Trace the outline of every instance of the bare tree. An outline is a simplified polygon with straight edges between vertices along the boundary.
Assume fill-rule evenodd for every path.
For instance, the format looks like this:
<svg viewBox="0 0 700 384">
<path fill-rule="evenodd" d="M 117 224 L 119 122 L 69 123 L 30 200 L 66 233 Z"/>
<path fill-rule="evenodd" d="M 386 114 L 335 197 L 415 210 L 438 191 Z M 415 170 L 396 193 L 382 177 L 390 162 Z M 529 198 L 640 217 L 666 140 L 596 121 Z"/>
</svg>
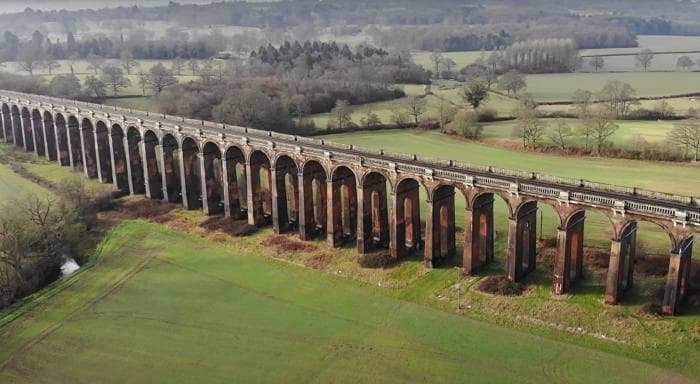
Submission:
<svg viewBox="0 0 700 384">
<path fill-rule="evenodd" d="M 176 76 L 181 76 L 184 68 L 185 64 L 179 57 L 177 57 L 172 61 L 171 65 L 171 69 Z"/>
<path fill-rule="evenodd" d="M 536 110 L 536 104 L 529 98 L 523 98 L 517 110 L 517 118 L 515 126 L 513 128 L 513 135 L 523 140 L 523 148 L 537 149 L 546 132 L 547 125 L 538 118 Z"/>
<path fill-rule="evenodd" d="M 676 124 L 672 130 L 668 133 L 668 140 L 672 143 L 685 149 L 687 157 L 688 151 L 692 151 L 693 162 L 697 162 L 700 156 L 700 122 L 696 121 L 691 121 L 683 123 Z"/>
<path fill-rule="evenodd" d="M 600 100 L 607 104 L 608 113 L 612 118 L 621 119 L 625 117 L 631 104 L 635 102 L 633 98 L 635 94 L 635 90 L 627 83 L 617 80 L 609 80 L 600 92 Z"/>
<path fill-rule="evenodd" d="M 635 57 L 635 65 L 638 67 L 642 67 L 645 72 L 651 64 L 654 57 L 653 51 L 649 49 L 644 49 L 638 53 Z"/>
<path fill-rule="evenodd" d="M 33 45 L 27 45 L 19 52 L 18 57 L 17 66 L 22 70 L 28 72 L 29 76 L 34 76 L 34 71 L 40 66 L 43 58 L 43 53 L 40 48 Z"/>
<path fill-rule="evenodd" d="M 499 89 L 506 90 L 510 95 L 511 91 L 515 94 L 520 90 L 526 88 L 525 76 L 519 72 L 514 70 L 512 70 L 500 76 L 498 83 Z"/>
<path fill-rule="evenodd" d="M 101 98 L 105 96 L 106 92 L 105 90 L 106 86 L 104 82 L 98 78 L 94 76 L 90 75 L 84 81 L 84 85 L 89 95 L 91 95 L 97 98 Z"/>
<path fill-rule="evenodd" d="M 440 70 L 440 65 L 441 67 L 443 57 L 441 52 L 435 51 L 431 53 L 431 61 L 433 62 L 434 76 L 434 77 L 439 78 Z"/>
<path fill-rule="evenodd" d="M 52 59 L 46 59 L 42 64 L 43 67 L 47 69 L 50 76 L 53 75 L 53 71 L 56 69 L 60 68 L 60 63 Z"/>
<path fill-rule="evenodd" d="M 451 122 L 457 112 L 457 108 L 443 97 L 439 97 L 440 102 L 439 103 L 437 109 L 440 128 L 440 131 L 444 133 L 447 125 Z"/>
<path fill-rule="evenodd" d="M 593 95 L 591 91 L 578 89 L 574 93 L 572 98 L 573 106 L 579 118 L 586 118 L 590 113 L 590 109 L 593 99 Z"/>
<path fill-rule="evenodd" d="M 114 97 L 119 91 L 120 90 L 127 87 L 131 84 L 130 80 L 124 76 L 122 69 L 112 64 L 104 65 L 101 70 L 102 72 L 101 80 L 108 86 L 112 89 Z"/>
<path fill-rule="evenodd" d="M 90 54 L 87 58 L 88 64 L 88 69 L 93 71 L 95 75 L 97 75 L 99 70 L 100 70 L 105 61 L 106 60 L 102 57 L 94 54 Z"/>
<path fill-rule="evenodd" d="M 599 109 L 590 116 L 584 123 L 590 127 L 591 138 L 596 145 L 597 153 L 600 154 L 608 142 L 608 139 L 618 130 L 619 126 L 612 121 L 609 113 L 603 109 Z"/>
<path fill-rule="evenodd" d="M 199 67 L 199 64 L 197 60 L 196 59 L 192 59 L 187 62 L 187 66 L 190 71 L 192 76 L 195 76 L 197 71 Z"/>
<path fill-rule="evenodd" d="M 136 67 L 140 65 L 139 64 L 138 61 L 134 60 L 132 53 L 128 50 L 127 51 L 126 49 L 121 52 L 120 57 L 123 66 L 127 73 L 127 75 L 131 75 L 131 71 Z"/>
<path fill-rule="evenodd" d="M 555 126 L 549 130 L 548 136 L 553 143 L 565 151 L 567 148 L 569 141 L 573 135 L 573 132 L 570 126 L 563 120 L 558 120 Z"/>
<path fill-rule="evenodd" d="M 155 93 L 158 94 L 163 91 L 166 87 L 174 85 L 178 83 L 177 79 L 175 77 L 171 71 L 165 68 L 163 64 L 159 63 L 151 68 L 149 71 L 148 79 L 148 83 Z"/>
<path fill-rule="evenodd" d="M 589 65 L 593 68 L 595 72 L 597 72 L 604 67 L 605 63 L 605 62 L 602 56 L 594 56 L 589 59 Z"/>
<path fill-rule="evenodd" d="M 149 84 L 149 78 L 148 73 L 144 72 L 145 71 L 141 71 L 137 74 L 138 78 L 138 83 L 142 91 L 142 95 L 146 96 L 146 89 L 148 88 Z"/>
<path fill-rule="evenodd" d="M 335 106 L 331 112 L 332 120 L 333 121 L 329 120 L 329 126 L 335 125 L 335 127 L 339 129 L 343 129 L 348 127 L 352 124 L 351 113 L 351 108 L 349 102 L 345 100 L 337 100 Z"/>
<path fill-rule="evenodd" d="M 427 105 L 427 101 L 425 97 L 413 96 L 409 96 L 407 99 L 407 106 L 408 112 L 414 119 L 417 126 L 419 123 L 420 116 L 424 114 Z"/>
</svg>

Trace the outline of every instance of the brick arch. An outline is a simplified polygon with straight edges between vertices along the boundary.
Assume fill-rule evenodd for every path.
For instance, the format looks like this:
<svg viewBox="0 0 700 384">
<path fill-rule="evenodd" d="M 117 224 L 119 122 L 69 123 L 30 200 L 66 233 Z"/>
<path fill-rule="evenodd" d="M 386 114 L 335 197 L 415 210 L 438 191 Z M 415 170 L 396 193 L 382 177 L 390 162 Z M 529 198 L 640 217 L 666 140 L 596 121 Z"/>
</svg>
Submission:
<svg viewBox="0 0 700 384">
<path fill-rule="evenodd" d="M 4 138 L 6 142 L 15 142 L 13 131 L 11 116 L 11 112 L 9 104 L 3 102 L 0 107 L 2 111 L 3 122 L 2 122 Z"/>
<path fill-rule="evenodd" d="M 112 123 L 109 129 L 110 140 L 112 144 L 112 154 L 114 174 L 115 178 L 114 183 L 118 189 L 124 192 L 130 192 L 131 188 L 130 187 L 131 183 L 128 170 L 127 149 L 125 142 L 126 134 L 121 125 L 117 123 Z"/>
<path fill-rule="evenodd" d="M 358 179 L 357 174 L 351 166 L 343 164 L 336 164 L 330 171 L 330 175 L 329 204 L 330 206 L 328 222 L 328 244 L 335 247 L 353 240 L 357 238 L 358 226 L 357 213 L 358 215 L 358 198 L 357 193 Z"/>
<path fill-rule="evenodd" d="M 145 129 L 143 132 L 143 140 L 142 153 L 144 164 L 144 173 L 145 190 L 148 197 L 155 199 L 162 200 L 164 196 L 163 191 L 162 171 L 156 154 L 160 141 L 159 132 L 151 129 Z"/>
<path fill-rule="evenodd" d="M 374 248 L 388 248 L 390 244 L 389 216 L 388 211 L 388 191 L 394 190 L 388 173 L 381 171 L 372 170 L 362 175 L 360 181 L 361 190 L 357 191 L 363 195 L 358 196 L 358 202 L 361 201 L 358 205 L 358 216 L 361 224 L 358 230 L 358 252 L 365 253 Z"/>
<path fill-rule="evenodd" d="M 50 111 L 44 110 L 41 117 L 43 121 L 45 133 L 46 147 L 46 158 L 50 161 L 56 161 L 58 157 L 58 153 L 56 137 L 56 133 L 53 115 Z"/>
<path fill-rule="evenodd" d="M 391 253 L 393 257 L 400 257 L 417 250 L 420 249 L 422 243 L 421 236 L 420 205 L 420 189 L 423 184 L 420 179 L 411 177 L 402 177 L 396 181 L 396 185 L 393 192 L 394 196 L 392 200 L 394 216 L 394 231 L 391 232 L 392 240 Z"/>
<path fill-rule="evenodd" d="M 315 238 L 327 236 L 328 214 L 328 190 L 327 186 L 328 176 L 328 170 L 321 161 L 315 160 L 307 160 L 300 165 L 301 169 L 301 176 L 299 188 L 299 225 L 300 237 L 305 240 Z"/>
<path fill-rule="evenodd" d="M 271 191 L 272 187 L 271 172 L 271 158 L 265 150 L 254 148 L 249 153 L 247 165 L 246 169 L 251 173 L 245 176 L 251 181 L 248 190 L 252 192 L 247 197 L 248 205 L 247 207 L 249 222 L 259 226 L 271 221 L 272 215 L 272 200 Z"/>
<path fill-rule="evenodd" d="M 109 136 L 109 131 L 108 124 L 104 121 L 98 118 L 95 122 L 95 137 L 97 152 L 97 157 L 99 161 L 99 173 L 102 182 L 113 183 L 112 166 L 112 155 L 110 154 L 111 150 Z"/>
<path fill-rule="evenodd" d="M 281 233 L 292 229 L 298 224 L 299 200 L 299 190 L 298 183 L 299 167 L 293 155 L 285 152 L 277 152 L 272 164 L 274 179 L 272 180 L 273 228 L 276 233 Z"/>
<path fill-rule="evenodd" d="M 226 170 L 226 174 L 228 189 L 225 193 L 228 193 L 228 199 L 229 203 L 227 208 L 226 214 L 237 219 L 242 219 L 246 217 L 247 203 L 246 154 L 244 148 L 237 145 L 229 145 L 225 148 L 224 155 L 224 163 Z"/>
<path fill-rule="evenodd" d="M 30 126 L 34 140 L 35 151 L 38 156 L 45 156 L 46 154 L 45 141 L 42 115 L 41 111 L 37 108 L 32 108 L 30 117 L 31 121 L 31 125 Z"/>
<path fill-rule="evenodd" d="M 174 203 L 182 202 L 182 189 L 180 169 L 182 160 L 179 151 L 180 145 L 175 135 L 166 131 L 162 136 L 161 140 L 163 172 L 165 185 L 163 187 L 163 191 L 165 200 Z"/>
<path fill-rule="evenodd" d="M 142 155 L 140 148 L 143 137 L 140 129 L 133 125 L 129 125 L 126 130 L 127 146 L 128 157 L 130 169 L 132 190 L 133 194 L 145 194 L 146 192 L 145 178 L 143 166 Z"/>
<path fill-rule="evenodd" d="M 83 152 L 81 142 L 79 117 L 69 113 L 67 121 L 67 128 L 69 140 L 71 163 L 75 171 L 84 171 L 83 162 Z"/>
<path fill-rule="evenodd" d="M 384 177 L 384 179 L 388 182 L 390 190 L 393 191 L 394 189 L 394 184 L 393 180 L 395 179 L 390 173 L 384 170 L 378 169 L 372 169 L 359 175 L 358 179 L 360 187 L 364 188 L 368 178 L 373 174 L 378 174 Z"/>
<path fill-rule="evenodd" d="M 206 204 L 202 203 L 206 214 L 218 214 L 224 212 L 223 169 L 223 154 L 219 144 L 212 141 L 205 141 L 202 146 L 203 187 L 203 198 L 206 198 Z"/>
<path fill-rule="evenodd" d="M 183 172 L 181 183 L 183 184 L 183 205 L 188 209 L 197 209 L 202 207 L 201 194 L 202 194 L 201 185 L 200 165 L 199 162 L 200 144 L 198 140 L 190 136 L 183 136 L 180 143 L 180 147 L 182 151 L 182 158 L 179 160 L 182 162 Z"/>
<path fill-rule="evenodd" d="M 26 151 L 33 151 L 35 150 L 33 133 L 31 121 L 32 114 L 26 106 L 21 108 L 20 113 L 20 119 L 24 143 L 24 147 Z"/>
</svg>

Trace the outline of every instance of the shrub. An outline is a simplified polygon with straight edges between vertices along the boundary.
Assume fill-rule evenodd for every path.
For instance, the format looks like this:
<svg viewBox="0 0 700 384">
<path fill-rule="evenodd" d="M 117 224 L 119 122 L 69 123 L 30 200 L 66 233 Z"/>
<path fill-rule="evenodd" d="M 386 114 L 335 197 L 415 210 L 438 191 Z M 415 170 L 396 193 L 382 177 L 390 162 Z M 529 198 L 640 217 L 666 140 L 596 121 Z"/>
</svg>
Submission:
<svg viewBox="0 0 700 384">
<path fill-rule="evenodd" d="M 526 285 L 508 280 L 506 276 L 490 276 L 485 279 L 479 284 L 478 289 L 484 292 L 505 296 L 519 296 L 525 291 Z"/>
</svg>

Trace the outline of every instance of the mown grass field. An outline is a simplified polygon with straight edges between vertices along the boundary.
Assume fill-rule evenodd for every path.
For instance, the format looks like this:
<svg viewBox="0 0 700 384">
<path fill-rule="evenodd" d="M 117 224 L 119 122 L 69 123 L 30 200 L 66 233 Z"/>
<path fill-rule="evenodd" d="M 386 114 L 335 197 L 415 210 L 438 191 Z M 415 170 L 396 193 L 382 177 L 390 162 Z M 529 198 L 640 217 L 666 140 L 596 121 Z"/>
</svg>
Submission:
<svg viewBox="0 0 700 384">
<path fill-rule="evenodd" d="M 38 185 L 28 181 L 15 173 L 5 164 L 0 164 L 0 201 L 6 202 L 21 199 L 28 193 L 40 196 L 46 196 L 49 192 Z"/>
<path fill-rule="evenodd" d="M 614 122 L 620 127 L 609 140 L 615 145 L 621 147 L 628 147 L 638 145 L 640 141 L 651 143 L 663 143 L 667 141 L 669 132 L 673 129 L 674 125 L 683 122 L 665 121 L 633 121 L 623 120 Z M 520 139 L 513 136 L 513 128 L 519 123 L 513 120 L 500 122 L 484 124 L 483 137 L 505 139 L 520 143 Z M 547 125 L 548 129 L 554 128 L 560 122 L 564 122 L 570 126 L 574 131 L 584 123 L 579 119 L 542 119 L 541 121 Z M 569 145 L 583 146 L 582 138 L 572 137 L 569 140 Z M 543 142 L 552 144 L 549 138 L 546 135 Z"/>
<path fill-rule="evenodd" d="M 577 73 L 530 75 L 526 77 L 527 87 L 524 91 L 534 96 L 538 100 L 570 100 L 574 91 L 580 89 L 596 92 L 602 89 L 606 82 L 610 80 L 619 80 L 630 84 L 636 91 L 636 96 L 664 96 L 695 92 L 699 92 L 700 72 L 628 72 L 626 73 Z"/>
<path fill-rule="evenodd" d="M 129 220 L 110 231 L 101 245 L 96 265 L 56 285 L 34 299 L 34 308 L 0 328 L 0 376 L 5 383 L 80 382 L 317 382 L 487 382 L 494 383 L 531 382 L 607 382 L 614 383 L 691 382 L 681 375 L 621 356 L 486 324 L 396 298 L 397 294 L 361 283 L 258 257 L 234 244 L 220 244 L 186 235 L 159 225 Z"/>
</svg>

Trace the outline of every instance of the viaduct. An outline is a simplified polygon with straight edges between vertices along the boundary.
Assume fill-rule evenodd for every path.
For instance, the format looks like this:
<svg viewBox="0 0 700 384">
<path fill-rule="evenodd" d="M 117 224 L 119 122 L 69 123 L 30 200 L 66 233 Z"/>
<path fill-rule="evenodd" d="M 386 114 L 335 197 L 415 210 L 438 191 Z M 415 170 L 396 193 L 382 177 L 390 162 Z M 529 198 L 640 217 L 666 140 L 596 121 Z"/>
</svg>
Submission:
<svg viewBox="0 0 700 384">
<path fill-rule="evenodd" d="M 463 265 L 466 275 L 494 259 L 493 198 L 502 198 L 508 206 L 508 229 L 506 269 L 508 279 L 518 282 L 536 267 L 536 225 L 538 204 L 550 204 L 558 214 L 557 249 L 554 268 L 553 293 L 562 295 L 571 291 L 572 283 L 582 276 L 585 211 L 598 211 L 609 219 L 613 235 L 604 301 L 614 305 L 632 284 L 637 222 L 650 221 L 665 229 L 670 239 L 670 258 L 662 307 L 664 313 L 674 314 L 687 289 L 695 229 L 700 225 L 700 198 L 682 196 L 533 173 L 433 159 L 338 144 L 326 141 L 160 114 L 0 90 L 1 122 L 0 139 L 80 172 L 130 194 L 145 194 L 148 198 L 183 204 L 186 209 L 202 209 L 206 215 L 223 214 L 258 226 L 271 224 L 276 233 L 296 231 L 302 240 L 325 238 L 331 247 L 354 242 L 359 253 L 387 247 L 394 258 L 423 248 L 426 267 L 456 251 L 455 198 L 465 198 Z M 425 234 L 421 236 L 420 193 L 423 188 L 426 198 Z"/>
</svg>

